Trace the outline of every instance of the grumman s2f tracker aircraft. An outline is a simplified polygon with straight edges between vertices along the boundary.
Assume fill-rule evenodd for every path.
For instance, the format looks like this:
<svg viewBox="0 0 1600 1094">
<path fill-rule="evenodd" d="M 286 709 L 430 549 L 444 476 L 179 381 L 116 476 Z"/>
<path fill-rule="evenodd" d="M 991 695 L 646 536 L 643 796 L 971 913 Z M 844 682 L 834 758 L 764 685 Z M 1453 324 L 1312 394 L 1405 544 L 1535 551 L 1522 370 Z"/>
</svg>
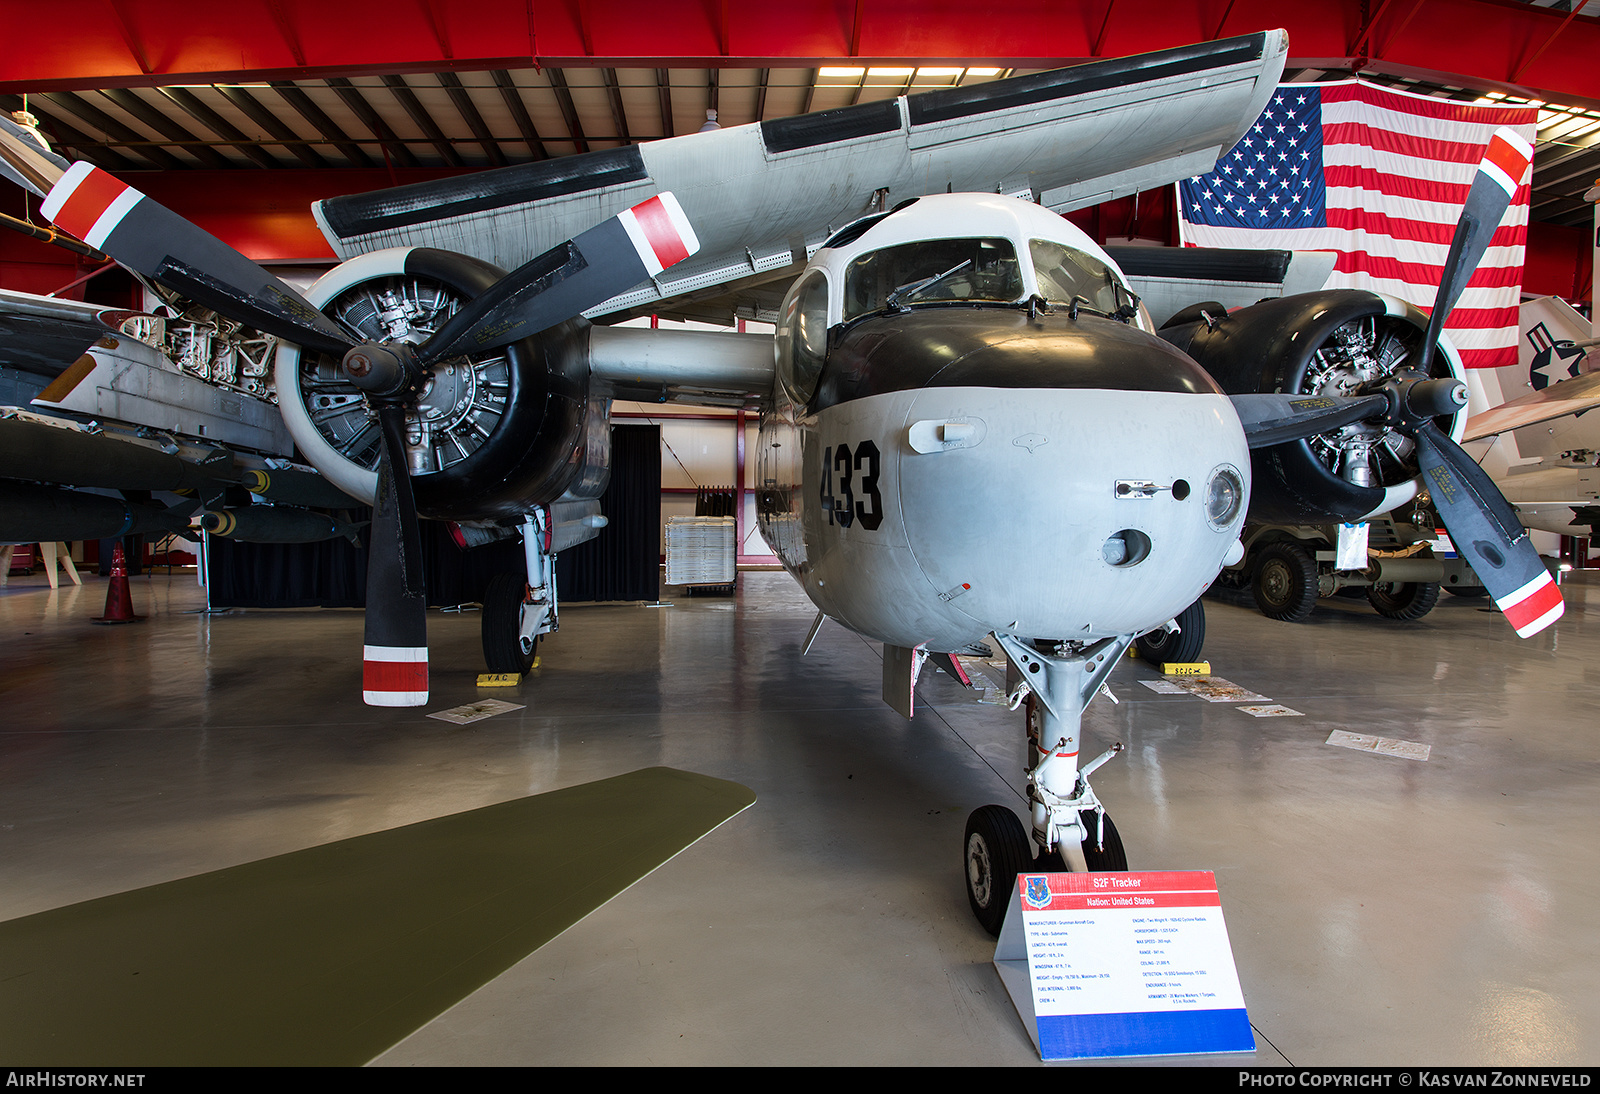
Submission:
<svg viewBox="0 0 1600 1094">
<path fill-rule="evenodd" d="M 1508 505 L 1439 425 L 1465 405 L 1459 380 L 1427 378 L 1440 327 L 1528 163 L 1528 153 L 1498 139 L 1472 192 L 1432 320 L 1405 336 L 1415 368 L 1387 370 L 1378 384 L 1337 393 L 1229 395 L 1184 351 L 1159 338 L 1113 261 L 1080 231 L 1032 201 L 1073 209 L 1208 169 L 1258 114 L 1282 71 L 1287 36 L 1272 32 L 968 88 L 959 88 L 318 203 L 314 213 L 345 261 L 303 297 L 229 247 L 101 171 L 4 139 L 9 176 L 45 196 L 44 214 L 145 276 L 286 341 L 276 366 L 279 397 L 303 455 L 353 496 L 376 500 L 367 599 L 364 692 L 369 704 L 414 705 L 427 701 L 427 654 L 416 528 L 419 515 L 522 531 L 528 573 L 497 584 L 483 613 L 492 669 L 526 669 L 537 639 L 557 624 L 552 554 L 597 533 L 612 397 L 735 403 L 759 394 L 762 532 L 824 615 L 885 644 L 885 696 L 905 714 L 924 659 L 961 674 L 953 656 L 992 634 L 1027 687 L 1033 844 L 1073 870 L 1127 868 L 1119 838 L 1087 780 L 1117 749 L 1079 766 L 1080 715 L 1135 637 L 1170 624 L 1234 555 L 1250 491 L 1250 450 L 1364 423 L 1409 436 L 1445 522 L 1520 633 L 1534 633 L 1560 615 L 1561 599 Z M 583 318 L 678 308 L 715 295 L 752 294 L 799 271 L 781 302 L 776 337 L 605 328 Z M 986 928 L 998 930 L 1013 876 L 1035 860 L 1028 836 L 1010 809 L 991 805 L 972 814 L 964 848 L 971 904 Z"/>
</svg>

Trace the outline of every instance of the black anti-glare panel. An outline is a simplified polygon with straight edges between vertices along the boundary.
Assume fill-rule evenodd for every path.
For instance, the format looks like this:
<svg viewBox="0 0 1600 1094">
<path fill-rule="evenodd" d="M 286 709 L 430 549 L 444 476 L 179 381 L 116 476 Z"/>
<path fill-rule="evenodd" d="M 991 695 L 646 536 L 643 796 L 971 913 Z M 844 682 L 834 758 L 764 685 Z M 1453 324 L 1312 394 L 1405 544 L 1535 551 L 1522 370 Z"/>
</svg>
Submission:
<svg viewBox="0 0 1600 1094">
<path fill-rule="evenodd" d="M 648 178 L 638 146 L 626 146 L 475 173 L 455 180 L 427 182 L 325 200 L 321 205 L 328 223 L 341 239 L 570 194 L 642 181 Z"/>
<path fill-rule="evenodd" d="M 769 153 L 778 153 L 830 144 L 899 130 L 902 124 L 897 100 L 887 100 L 762 122 L 761 129 L 764 145 Z"/>
</svg>

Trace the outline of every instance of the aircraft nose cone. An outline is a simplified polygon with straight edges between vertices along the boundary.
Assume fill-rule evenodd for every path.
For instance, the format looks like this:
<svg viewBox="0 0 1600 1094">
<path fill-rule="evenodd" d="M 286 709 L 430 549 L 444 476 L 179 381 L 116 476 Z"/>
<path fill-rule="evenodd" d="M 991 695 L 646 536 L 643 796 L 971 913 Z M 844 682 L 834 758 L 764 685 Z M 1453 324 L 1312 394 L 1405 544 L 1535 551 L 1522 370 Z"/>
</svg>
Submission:
<svg viewBox="0 0 1600 1094">
<path fill-rule="evenodd" d="M 1158 392 L 1035 389 L 986 394 L 979 445 L 920 453 L 909 443 L 899 462 L 900 503 L 909 549 L 933 590 L 952 593 L 947 604 L 979 626 L 1040 638 L 1094 637 L 1145 630 L 1175 616 L 1209 586 L 1238 535 L 1249 463 L 1243 432 L 1224 397 Z M 916 395 L 908 437 L 918 421 L 953 418 L 977 403 L 970 389 L 926 389 Z M 1239 504 L 1211 505 L 1219 481 Z"/>
</svg>

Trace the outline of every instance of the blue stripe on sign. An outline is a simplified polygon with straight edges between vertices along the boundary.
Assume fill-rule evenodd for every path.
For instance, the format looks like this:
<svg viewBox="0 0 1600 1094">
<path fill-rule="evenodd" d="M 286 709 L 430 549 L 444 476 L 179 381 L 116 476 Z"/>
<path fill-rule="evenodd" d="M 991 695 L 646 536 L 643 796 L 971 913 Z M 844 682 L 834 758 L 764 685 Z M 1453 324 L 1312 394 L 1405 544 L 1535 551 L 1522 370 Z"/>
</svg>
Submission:
<svg viewBox="0 0 1600 1094">
<path fill-rule="evenodd" d="M 1045 1060 L 1084 1058 L 1253 1052 L 1256 1048 L 1245 1009 L 1226 1010 L 1047 1016 L 1039 1018 L 1040 1053 Z"/>
</svg>

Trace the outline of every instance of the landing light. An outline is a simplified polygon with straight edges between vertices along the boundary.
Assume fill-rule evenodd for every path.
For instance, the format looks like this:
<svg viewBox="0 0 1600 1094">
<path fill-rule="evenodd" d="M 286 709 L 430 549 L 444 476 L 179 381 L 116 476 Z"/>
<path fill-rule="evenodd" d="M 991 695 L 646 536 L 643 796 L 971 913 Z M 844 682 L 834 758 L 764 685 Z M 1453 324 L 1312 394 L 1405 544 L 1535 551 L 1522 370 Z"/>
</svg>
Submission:
<svg viewBox="0 0 1600 1094">
<path fill-rule="evenodd" d="M 1230 524 L 1240 512 L 1243 496 L 1243 482 L 1239 472 L 1225 465 L 1213 472 L 1206 492 L 1206 511 L 1208 519 L 1213 526 L 1220 529 Z"/>
</svg>

